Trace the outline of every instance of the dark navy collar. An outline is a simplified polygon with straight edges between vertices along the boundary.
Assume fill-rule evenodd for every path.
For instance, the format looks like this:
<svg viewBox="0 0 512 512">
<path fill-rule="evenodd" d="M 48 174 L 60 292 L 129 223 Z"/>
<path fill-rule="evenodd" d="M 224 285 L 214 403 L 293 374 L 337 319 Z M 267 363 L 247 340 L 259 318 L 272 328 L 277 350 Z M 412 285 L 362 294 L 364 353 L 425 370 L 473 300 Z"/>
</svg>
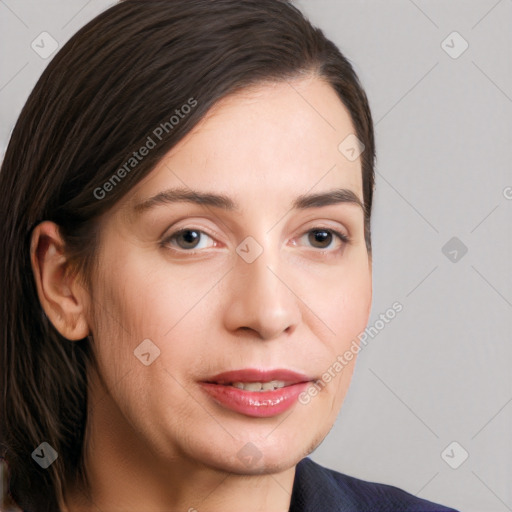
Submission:
<svg viewBox="0 0 512 512">
<path fill-rule="evenodd" d="M 297 463 L 289 512 L 457 512 L 456 510 L 419 498 L 403 490 L 393 486 L 379 483 L 370 482 L 346 475 L 322 466 L 307 457 Z"/>
<path fill-rule="evenodd" d="M 329 512 L 337 512 L 351 509 L 340 508 L 341 504 L 339 488 L 324 472 L 325 469 L 307 457 L 297 463 L 293 487 L 289 512 L 312 512 L 316 511 Z"/>
</svg>

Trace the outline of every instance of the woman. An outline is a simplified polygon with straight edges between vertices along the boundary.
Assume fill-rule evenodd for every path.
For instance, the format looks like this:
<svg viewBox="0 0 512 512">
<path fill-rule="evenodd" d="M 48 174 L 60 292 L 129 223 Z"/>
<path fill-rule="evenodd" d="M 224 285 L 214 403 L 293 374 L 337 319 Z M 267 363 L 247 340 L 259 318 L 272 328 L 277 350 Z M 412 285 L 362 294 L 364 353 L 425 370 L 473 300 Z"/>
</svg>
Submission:
<svg viewBox="0 0 512 512">
<path fill-rule="evenodd" d="M 329 433 L 347 392 L 356 357 L 332 373 L 337 355 L 346 352 L 368 321 L 372 298 L 370 220 L 374 182 L 374 135 L 367 98 L 348 60 L 286 0 L 125 0 L 100 15 L 79 31 L 53 59 L 29 97 L 11 137 L 0 176 L 2 202 L 2 386 L 1 437 L 3 454 L 10 471 L 10 493 L 25 511 L 219 511 L 450 510 L 389 486 L 365 482 L 322 467 L 307 457 Z"/>
</svg>

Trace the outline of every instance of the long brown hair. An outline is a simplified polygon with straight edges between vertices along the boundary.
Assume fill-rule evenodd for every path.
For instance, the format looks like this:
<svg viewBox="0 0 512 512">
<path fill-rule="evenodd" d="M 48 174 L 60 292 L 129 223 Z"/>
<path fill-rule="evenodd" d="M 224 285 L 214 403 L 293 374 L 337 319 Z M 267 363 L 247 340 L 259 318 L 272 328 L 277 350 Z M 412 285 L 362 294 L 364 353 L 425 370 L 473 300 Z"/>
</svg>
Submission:
<svg viewBox="0 0 512 512">
<path fill-rule="evenodd" d="M 374 183 L 374 133 L 367 98 L 351 65 L 334 44 L 287 0 L 125 0 L 106 10 L 77 32 L 54 57 L 31 92 L 12 133 L 0 174 L 1 247 L 0 252 L 0 355 L 1 359 L 0 454 L 8 463 L 11 495 L 20 506 L 31 512 L 55 512 L 67 481 L 79 479 L 87 486 L 82 457 L 86 419 L 87 367 L 94 362 L 89 338 L 74 343 L 62 337 L 49 321 L 39 303 L 30 264 L 29 245 L 32 229 L 44 219 L 58 223 L 66 250 L 85 281 L 94 267 L 98 219 L 154 168 L 155 164 L 200 121 L 213 104 L 223 97 L 245 87 L 267 81 L 288 80 L 303 74 L 316 74 L 332 86 L 350 113 L 357 136 L 366 148 L 361 154 L 366 246 L 371 256 L 370 221 Z M 44 441 L 57 451 L 59 457 L 45 470 L 30 455 Z M 136 151 L 146 144 L 150 136 L 156 144 L 143 159 L 126 166 Z"/>
</svg>

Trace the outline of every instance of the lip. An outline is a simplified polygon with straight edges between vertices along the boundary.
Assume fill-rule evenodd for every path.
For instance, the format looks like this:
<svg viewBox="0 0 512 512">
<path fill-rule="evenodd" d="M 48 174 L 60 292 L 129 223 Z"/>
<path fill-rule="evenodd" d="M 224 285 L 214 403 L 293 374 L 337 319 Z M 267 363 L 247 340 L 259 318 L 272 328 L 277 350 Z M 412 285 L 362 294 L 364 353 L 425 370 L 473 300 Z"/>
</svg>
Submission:
<svg viewBox="0 0 512 512">
<path fill-rule="evenodd" d="M 314 379 L 306 375 L 284 369 L 267 370 L 251 369 L 244 369 L 220 373 L 200 383 L 201 388 L 218 404 L 232 411 L 251 417 L 271 417 L 282 413 L 292 407 L 297 401 L 298 397 Z M 280 380 L 285 382 L 285 387 L 267 391 L 247 391 L 226 385 L 235 382 L 267 382 L 273 380 Z"/>
<path fill-rule="evenodd" d="M 248 383 L 253 382 L 267 382 L 273 380 L 281 380 L 288 384 L 296 384 L 313 380 L 313 378 L 301 373 L 286 369 L 275 369 L 265 370 L 250 368 L 243 369 L 224 372 L 211 377 L 205 380 L 204 382 L 220 384 L 228 384 L 234 382 L 244 382 Z"/>
</svg>

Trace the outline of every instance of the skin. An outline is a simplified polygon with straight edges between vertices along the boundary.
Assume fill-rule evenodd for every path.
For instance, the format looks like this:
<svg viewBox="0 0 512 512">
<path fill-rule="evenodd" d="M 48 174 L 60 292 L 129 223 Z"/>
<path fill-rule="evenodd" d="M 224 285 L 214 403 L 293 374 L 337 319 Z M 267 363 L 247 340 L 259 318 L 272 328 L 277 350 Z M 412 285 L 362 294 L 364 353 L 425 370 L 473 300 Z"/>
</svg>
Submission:
<svg viewBox="0 0 512 512">
<path fill-rule="evenodd" d="M 296 464 L 318 446 L 332 428 L 348 389 L 356 357 L 305 405 L 298 402 L 289 410 L 271 418 L 254 418 L 225 409 L 202 391 L 198 382 L 223 371 L 244 368 L 288 368 L 319 379 L 367 325 L 372 299 L 371 261 L 364 242 L 364 213 L 358 205 L 343 203 L 302 210 L 289 209 L 296 196 L 346 187 L 363 200 L 360 159 L 349 161 L 337 149 L 341 141 L 354 131 L 349 114 L 330 85 L 314 76 L 293 81 L 259 85 L 222 99 L 178 145 L 102 219 L 98 261 L 89 291 L 70 269 L 56 225 L 46 221 L 38 226 L 32 238 L 32 262 L 41 304 L 58 331 L 72 341 L 92 335 L 99 368 L 89 370 L 90 391 L 85 456 L 92 492 L 90 501 L 70 485 L 62 511 L 224 511 L 288 512 Z M 224 194 L 241 204 L 239 212 L 184 202 L 159 205 L 136 215 L 134 205 L 164 190 L 177 186 Z M 148 367 L 133 355 L 138 345 L 149 337 L 161 353 Z M 238 255 L 235 249 L 250 235 L 264 250 L 251 264 Z M 337 229 L 351 238 L 346 244 L 333 235 L 316 244 L 311 229 Z M 196 246 L 177 236 L 166 243 L 161 242 L 184 227 L 202 232 Z M 261 456 L 249 466 L 236 454 L 250 441 Z"/>
</svg>

